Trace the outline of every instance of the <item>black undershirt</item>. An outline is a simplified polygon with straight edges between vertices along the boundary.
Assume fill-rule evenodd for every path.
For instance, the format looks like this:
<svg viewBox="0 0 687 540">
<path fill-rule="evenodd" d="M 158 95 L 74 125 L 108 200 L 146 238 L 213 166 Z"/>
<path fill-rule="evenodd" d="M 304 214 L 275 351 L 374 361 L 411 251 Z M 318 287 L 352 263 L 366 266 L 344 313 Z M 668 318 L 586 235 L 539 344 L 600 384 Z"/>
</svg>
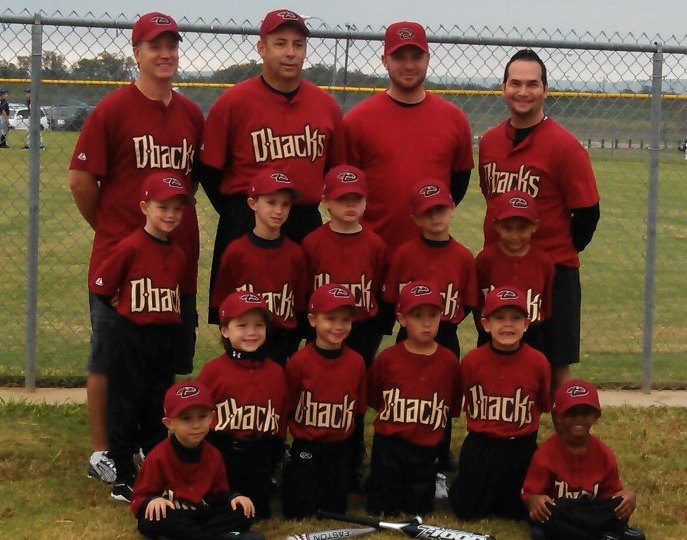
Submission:
<svg viewBox="0 0 687 540">
<path fill-rule="evenodd" d="M 266 81 L 262 75 L 260 75 L 260 79 L 267 89 L 274 93 L 282 96 L 288 100 L 286 101 L 290 101 L 298 94 L 299 87 L 293 90 L 288 92 L 284 92 L 274 88 Z"/>
</svg>

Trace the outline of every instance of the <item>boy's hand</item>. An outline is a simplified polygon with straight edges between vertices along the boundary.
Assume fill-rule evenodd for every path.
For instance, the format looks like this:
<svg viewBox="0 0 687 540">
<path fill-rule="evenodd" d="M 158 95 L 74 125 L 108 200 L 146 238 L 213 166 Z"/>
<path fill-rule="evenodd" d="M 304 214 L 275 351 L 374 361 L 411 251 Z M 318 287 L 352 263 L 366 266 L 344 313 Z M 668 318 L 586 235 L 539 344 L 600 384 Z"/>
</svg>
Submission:
<svg viewBox="0 0 687 540">
<path fill-rule="evenodd" d="M 636 496 L 634 492 L 630 490 L 623 490 L 615 494 L 613 498 L 621 497 L 623 499 L 615 509 L 616 516 L 623 521 L 627 521 L 636 508 Z"/>
<path fill-rule="evenodd" d="M 533 521 L 542 523 L 548 520 L 551 514 L 550 509 L 545 505 L 550 504 L 555 507 L 555 502 L 547 495 L 543 494 L 531 495 L 527 500 L 527 506 L 530 519 Z"/>
<path fill-rule="evenodd" d="M 162 519 L 166 518 L 166 510 L 169 506 L 169 508 L 174 509 L 174 504 L 170 501 L 162 497 L 157 497 L 149 502 L 146 508 L 144 515 L 146 519 L 153 521 L 159 521 Z"/>
<path fill-rule="evenodd" d="M 230 506 L 232 510 L 236 510 L 239 504 L 243 509 L 244 517 L 250 518 L 255 516 L 255 509 L 254 505 L 250 499 L 245 496 L 240 495 L 233 498 L 230 502 Z"/>
</svg>

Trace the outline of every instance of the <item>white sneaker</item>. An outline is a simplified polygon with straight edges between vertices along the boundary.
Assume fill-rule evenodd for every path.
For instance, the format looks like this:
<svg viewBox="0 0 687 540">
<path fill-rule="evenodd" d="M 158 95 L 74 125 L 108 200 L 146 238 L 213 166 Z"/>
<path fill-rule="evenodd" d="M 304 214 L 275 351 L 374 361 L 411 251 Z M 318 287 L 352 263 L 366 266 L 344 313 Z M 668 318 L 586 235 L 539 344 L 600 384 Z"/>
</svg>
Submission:
<svg viewBox="0 0 687 540">
<path fill-rule="evenodd" d="M 444 474 L 439 472 L 436 477 L 435 486 L 435 499 L 444 499 L 448 498 L 448 490 L 446 481 L 447 479 Z"/>
<path fill-rule="evenodd" d="M 115 465 L 112 459 L 107 456 L 107 451 L 95 451 L 90 456 L 87 474 L 89 478 L 95 478 L 109 484 L 114 484 L 116 477 L 116 470 Z"/>
</svg>

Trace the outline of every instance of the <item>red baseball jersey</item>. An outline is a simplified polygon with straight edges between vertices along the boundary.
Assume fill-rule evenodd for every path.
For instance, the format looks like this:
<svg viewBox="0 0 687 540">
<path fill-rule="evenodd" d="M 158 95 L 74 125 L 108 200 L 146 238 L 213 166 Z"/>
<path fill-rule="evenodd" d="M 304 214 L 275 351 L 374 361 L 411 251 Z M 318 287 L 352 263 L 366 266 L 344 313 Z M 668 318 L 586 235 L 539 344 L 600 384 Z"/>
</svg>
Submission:
<svg viewBox="0 0 687 540">
<path fill-rule="evenodd" d="M 224 354 L 204 364 L 197 379 L 207 386 L 213 396 L 217 414 L 212 425 L 212 430 L 230 432 L 237 437 L 284 436 L 287 417 L 287 389 L 284 373 L 281 367 L 270 359 L 260 360 L 232 359 Z"/>
<path fill-rule="evenodd" d="M 408 200 L 411 188 L 419 181 L 428 178 L 444 181 L 448 187 L 452 171 L 469 171 L 474 167 L 470 128 L 466 115 L 459 107 L 429 92 L 421 103 L 410 106 L 400 104 L 383 92 L 365 100 L 351 109 L 344 119 L 349 163 L 362 169 L 367 175 L 370 190 L 362 223 L 381 236 L 391 253 L 405 241 L 418 234 L 419 230 L 412 219 Z"/>
<path fill-rule="evenodd" d="M 576 499 L 581 497 L 606 499 L 610 498 L 623 489 L 620 479 L 616 459 L 611 449 L 599 439 L 592 435 L 587 448 L 583 453 L 573 453 L 563 444 L 559 435 L 555 434 L 539 446 L 532 459 L 522 490 L 523 499 L 535 494 L 545 494 L 553 499 L 562 498 Z"/>
<path fill-rule="evenodd" d="M 98 177 L 100 184 L 96 227 L 88 277 L 89 287 L 93 286 L 95 270 L 120 240 L 145 224 L 145 217 L 139 209 L 141 183 L 150 173 L 160 169 L 174 171 L 187 183 L 187 188 L 193 192 L 191 172 L 195 154 L 203 130 L 203 115 L 196 104 L 176 92 L 172 92 L 172 101 L 166 107 L 162 102 L 148 99 L 138 89 L 134 83 L 110 94 L 101 100 L 88 118 L 79 136 L 70 164 L 70 169 L 86 171 Z M 180 289 L 182 295 L 196 293 L 197 271 L 199 251 L 198 227 L 195 206 L 186 204 L 181 224 L 172 234 L 172 238 L 186 253 L 187 265 Z"/>
<path fill-rule="evenodd" d="M 178 456 L 169 438 L 161 442 L 148 453 L 136 478 L 131 505 L 132 512 L 136 517 L 142 505 L 149 499 L 162 496 L 166 492 L 173 492 L 174 500 L 186 501 L 194 505 L 200 505 L 204 498 L 209 495 L 219 496 L 229 491 L 223 458 L 217 449 L 205 441 L 201 441 L 201 454 L 200 461 L 196 463 L 182 461 Z"/>
<path fill-rule="evenodd" d="M 355 415 L 363 414 L 367 411 L 366 388 L 366 369 L 363 359 L 358 353 L 346 346 L 342 350 L 342 354 L 337 358 L 326 358 L 317 351 L 312 341 L 290 358 L 285 369 L 291 404 L 291 417 L 289 423 L 289 430 L 294 438 L 327 442 L 335 442 L 344 440 L 352 434 L 355 424 Z"/>
<path fill-rule="evenodd" d="M 465 318 L 465 306 L 476 310 L 480 305 L 480 294 L 477 283 L 477 277 L 474 259 L 470 251 L 452 238 L 447 242 L 430 242 L 418 235 L 413 239 L 406 242 L 392 255 L 383 291 L 384 300 L 391 303 L 396 303 L 401 289 L 410 281 L 425 280 L 435 284 L 439 289 L 445 305 L 441 320 L 456 324 L 460 323 Z"/>
<path fill-rule="evenodd" d="M 355 234 L 342 234 L 333 231 L 327 222 L 304 238 L 302 245 L 308 263 L 311 291 L 327 283 L 338 283 L 346 286 L 356 298 L 357 313 L 356 320 L 365 320 L 374 317 L 378 309 L 377 298 L 384 280 L 387 265 L 385 244 L 377 234 L 365 228 Z"/>
<path fill-rule="evenodd" d="M 250 181 L 260 170 L 280 171 L 292 178 L 301 196 L 299 204 L 318 204 L 322 196 L 323 176 L 328 169 L 343 162 L 345 158 L 345 144 L 341 111 L 337 103 L 330 95 L 308 81 L 302 80 L 295 96 L 290 100 L 270 88 L 258 76 L 227 89 L 215 102 L 209 112 L 200 157 L 205 164 L 225 172 L 219 188 L 223 194 L 247 193 Z"/>
<path fill-rule="evenodd" d="M 542 353 L 523 343 L 516 352 L 503 352 L 494 350 L 491 344 L 486 344 L 471 351 L 463 358 L 462 365 L 464 404 L 468 431 L 482 434 L 501 439 L 530 435 L 538 430 L 541 413 L 550 411 L 550 366 L 546 358 Z"/>
<path fill-rule="evenodd" d="M 570 213 L 572 209 L 591 207 L 599 203 L 599 194 L 588 154 L 572 134 L 550 118 L 546 117 L 515 149 L 513 143 L 515 131 L 507 120 L 486 132 L 480 142 L 479 159 L 480 187 L 486 199 L 487 207 L 484 223 L 485 246 L 497 242 L 497 234 L 493 227 L 495 199 L 501 194 L 513 190 L 525 191 L 535 199 L 540 223 L 531 240 L 551 256 L 554 263 L 579 268 L 579 257 L 574 248 L 570 231 Z"/>
<path fill-rule="evenodd" d="M 368 404 L 378 411 L 374 421 L 374 432 L 387 436 L 398 436 L 411 443 L 421 446 L 436 446 L 442 439 L 446 423 L 450 418 L 459 416 L 462 398 L 461 367 L 455 355 L 448 349 L 440 345 L 432 355 L 415 354 L 408 351 L 402 342 L 383 350 L 372 363 L 368 379 Z"/>
<path fill-rule="evenodd" d="M 234 290 L 253 292 L 262 296 L 274 316 L 272 323 L 278 327 L 291 329 L 296 327 L 296 313 L 304 311 L 307 286 L 307 267 L 304 253 L 301 247 L 286 237 L 282 237 L 277 241 L 265 241 L 249 233 L 231 242 L 227 247 L 221 259 L 219 269 L 211 295 L 211 307 L 218 307 L 226 296 Z"/>
<path fill-rule="evenodd" d="M 139 229 L 120 241 L 95 271 L 93 281 L 89 283 L 90 289 L 100 295 L 112 296 L 119 292 L 119 299 L 116 309 L 124 317 L 139 325 L 152 324 L 180 324 L 180 283 L 186 269 L 186 256 L 181 248 L 174 243 L 161 241 L 151 236 L 143 229 Z"/>
<path fill-rule="evenodd" d="M 489 291 L 497 287 L 509 285 L 519 289 L 526 294 L 528 309 L 528 315 L 533 323 L 539 323 L 549 318 L 551 311 L 551 289 L 555 268 L 553 262 L 547 253 L 531 244 L 528 253 L 522 256 L 513 256 L 506 254 L 496 243 L 484 248 L 475 259 L 478 284 L 485 298 Z"/>
</svg>

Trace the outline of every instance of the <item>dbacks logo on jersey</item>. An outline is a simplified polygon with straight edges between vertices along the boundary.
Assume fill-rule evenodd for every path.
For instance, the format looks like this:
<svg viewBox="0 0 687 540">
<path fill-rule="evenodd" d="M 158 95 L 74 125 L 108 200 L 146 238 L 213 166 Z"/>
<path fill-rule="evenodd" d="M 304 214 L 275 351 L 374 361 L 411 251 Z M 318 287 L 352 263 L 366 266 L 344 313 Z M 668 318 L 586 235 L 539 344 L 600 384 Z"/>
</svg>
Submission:
<svg viewBox="0 0 687 540">
<path fill-rule="evenodd" d="M 174 289 L 157 287 L 153 286 L 152 279 L 148 277 L 130 280 L 130 309 L 131 313 L 154 312 L 169 312 L 180 313 L 180 293 L 178 284 Z"/>
<path fill-rule="evenodd" d="M 526 298 L 528 313 L 528 317 L 532 323 L 541 321 L 541 308 L 542 302 L 541 293 L 535 293 L 530 287 L 526 291 Z M 492 284 L 490 287 L 482 289 L 485 299 L 489 292 L 496 287 Z"/>
<path fill-rule="evenodd" d="M 574 490 L 570 488 L 569 484 L 567 482 L 560 480 L 556 480 L 554 483 L 554 489 L 556 494 L 555 498 L 576 499 L 586 498 L 591 499 L 596 499 L 599 491 L 599 483 L 594 484 L 591 492 L 583 489 Z"/>
<path fill-rule="evenodd" d="M 321 402 L 313 400 L 312 392 L 308 390 L 302 390 L 294 414 L 294 419 L 296 423 L 306 427 L 312 427 L 347 431 L 351 428 L 354 418 L 354 414 L 356 399 L 347 394 L 343 396 L 343 400 L 339 403 Z"/>
<path fill-rule="evenodd" d="M 465 396 L 465 409 L 469 419 L 515 424 L 519 428 L 532 423 L 532 408 L 535 403 L 533 399 L 520 388 L 516 389 L 513 396 L 492 396 L 485 393 L 481 384 L 469 386 L 468 392 Z"/>
<path fill-rule="evenodd" d="M 249 283 L 235 289 L 238 291 L 243 291 L 258 294 L 266 303 L 269 310 L 272 314 L 285 320 L 294 317 L 294 292 L 288 283 L 283 284 L 281 292 L 268 291 L 264 292 L 256 292 L 253 285 Z"/>
<path fill-rule="evenodd" d="M 217 420 L 215 431 L 221 431 L 225 430 L 232 431 L 249 431 L 269 435 L 278 435 L 280 416 L 273 405 L 272 400 L 268 399 L 266 405 L 250 404 L 240 404 L 233 398 L 229 398 L 216 404 Z"/>
<path fill-rule="evenodd" d="M 378 415 L 379 420 L 387 422 L 410 424 L 419 424 L 428 426 L 433 430 L 441 429 L 445 426 L 448 419 L 449 406 L 444 399 L 439 400 L 437 392 L 433 393 L 431 399 L 403 397 L 399 388 L 393 388 L 382 391 L 383 406 Z"/>
<path fill-rule="evenodd" d="M 272 128 L 267 127 L 250 132 L 254 157 L 256 163 L 292 158 L 306 158 L 313 162 L 324 155 L 326 144 L 326 135 L 306 123 L 302 133 L 280 135 L 273 132 Z"/>
<path fill-rule="evenodd" d="M 540 187 L 541 175 L 536 171 L 527 167 L 526 165 L 520 165 L 517 171 L 498 171 L 496 162 L 489 162 L 482 165 L 488 194 L 505 193 L 514 190 L 522 191 L 535 198 L 539 192 Z"/>
<path fill-rule="evenodd" d="M 451 320 L 456 317 L 461 307 L 461 298 L 460 291 L 453 282 L 449 282 L 444 290 L 440 291 L 440 295 L 442 298 L 444 307 L 440 317 L 444 320 Z M 401 290 L 410 282 L 404 282 L 399 284 L 398 291 L 400 295 Z M 385 287 L 383 286 L 383 291 Z"/>
<path fill-rule="evenodd" d="M 164 169 L 169 169 L 182 171 L 184 175 L 190 174 L 193 164 L 195 152 L 195 146 L 185 138 L 182 139 L 181 146 L 173 146 L 157 144 L 152 135 L 143 135 L 132 139 L 135 156 L 135 160 L 136 168 L 141 169 L 148 168 L 155 169 L 159 168 Z"/>
<path fill-rule="evenodd" d="M 347 288 L 354 297 L 356 301 L 355 307 L 362 308 L 368 311 L 372 310 L 375 306 L 374 300 L 371 291 L 372 281 L 368 279 L 364 272 L 360 277 L 360 282 L 356 283 L 338 283 Z M 332 283 L 330 273 L 322 272 L 314 276 L 313 291 L 324 285 Z"/>
</svg>

